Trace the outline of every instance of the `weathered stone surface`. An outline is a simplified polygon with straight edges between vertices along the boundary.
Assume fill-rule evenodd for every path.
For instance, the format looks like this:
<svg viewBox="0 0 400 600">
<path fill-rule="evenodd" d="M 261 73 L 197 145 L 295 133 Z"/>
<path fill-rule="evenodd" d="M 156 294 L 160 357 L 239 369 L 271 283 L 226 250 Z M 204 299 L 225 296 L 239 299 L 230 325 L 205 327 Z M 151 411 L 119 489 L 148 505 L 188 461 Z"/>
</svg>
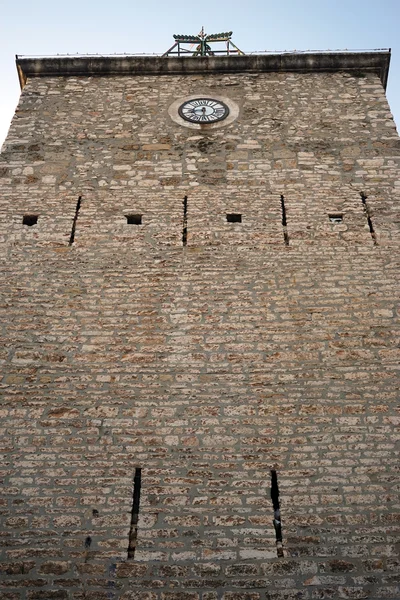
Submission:
<svg viewBox="0 0 400 600">
<path fill-rule="evenodd" d="M 398 266 L 396 255 L 399 233 L 395 216 L 400 195 L 399 143 L 377 73 L 320 72 L 309 67 L 307 72 L 200 72 L 193 74 L 29 77 L 0 159 L 1 246 L 5 274 L 0 281 L 2 319 L 0 424 L 2 459 L 1 595 L 12 600 L 48 598 L 150 600 L 279 600 L 399 597 L 393 577 L 398 567 L 398 414 Z M 229 96 L 239 107 L 239 117 L 227 126 L 195 132 L 172 121 L 167 110 L 179 96 L 193 94 Z M 270 468 L 277 468 L 281 498 L 284 557 L 277 556 L 270 489 Z M 141 468 L 142 484 L 134 559 L 128 559 L 133 480 L 136 468 Z M 184 196 L 187 200 L 187 246 L 183 246 Z M 36 226 L 22 225 L 23 215 L 39 215 Z M 142 225 L 127 224 L 127 215 L 142 215 Z M 242 214 L 242 222 L 227 223 L 226 214 Z M 342 223 L 333 223 L 328 216 L 343 215 Z M 283 225 L 282 195 L 286 213 Z"/>
</svg>

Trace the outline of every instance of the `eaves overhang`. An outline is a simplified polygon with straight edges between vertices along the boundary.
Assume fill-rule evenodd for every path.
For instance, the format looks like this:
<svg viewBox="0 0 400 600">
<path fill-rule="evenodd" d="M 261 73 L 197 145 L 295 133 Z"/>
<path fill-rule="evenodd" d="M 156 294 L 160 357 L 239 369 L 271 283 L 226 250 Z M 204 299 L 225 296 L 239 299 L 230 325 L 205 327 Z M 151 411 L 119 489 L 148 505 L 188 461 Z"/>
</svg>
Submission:
<svg viewBox="0 0 400 600">
<path fill-rule="evenodd" d="M 145 56 L 84 56 L 40 57 L 15 57 L 21 86 L 22 89 L 30 77 L 106 76 L 167 75 L 237 73 L 292 72 L 296 73 L 347 72 L 355 74 L 374 73 L 380 78 L 382 85 L 386 89 L 391 54 L 389 50 L 355 52 L 348 51 L 338 52 L 302 52 L 274 54 L 257 54 L 237 56 L 177 57 Z"/>
</svg>

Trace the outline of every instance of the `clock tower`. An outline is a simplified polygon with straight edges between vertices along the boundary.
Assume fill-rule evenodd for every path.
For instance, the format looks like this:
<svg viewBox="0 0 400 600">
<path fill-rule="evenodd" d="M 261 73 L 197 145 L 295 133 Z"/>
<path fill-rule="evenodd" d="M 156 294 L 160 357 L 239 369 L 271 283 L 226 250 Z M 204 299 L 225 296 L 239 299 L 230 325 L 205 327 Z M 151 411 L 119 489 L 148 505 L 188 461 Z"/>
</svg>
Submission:
<svg viewBox="0 0 400 600">
<path fill-rule="evenodd" d="M 0 159 L 4 272 L 1 293 L 3 311 L 2 392 L 2 593 L 6 599 L 277 600 L 396 597 L 398 490 L 396 443 L 398 265 L 396 258 L 399 236 L 394 217 L 399 195 L 399 140 L 385 97 L 390 51 L 298 53 L 245 55 L 231 42 L 231 33 L 207 35 L 203 31 L 197 36 L 174 36 L 174 46 L 163 56 L 17 57 L 22 96 Z"/>
</svg>

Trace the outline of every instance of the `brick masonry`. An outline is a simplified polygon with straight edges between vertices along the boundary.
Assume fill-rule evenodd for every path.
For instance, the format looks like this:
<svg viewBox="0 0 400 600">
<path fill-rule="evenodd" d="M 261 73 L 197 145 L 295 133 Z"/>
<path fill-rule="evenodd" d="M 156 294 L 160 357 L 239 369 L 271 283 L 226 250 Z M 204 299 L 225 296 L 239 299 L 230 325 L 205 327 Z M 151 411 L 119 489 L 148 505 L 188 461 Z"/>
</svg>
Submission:
<svg viewBox="0 0 400 600">
<path fill-rule="evenodd" d="M 1 472 L 1 597 L 7 600 L 73 599 L 80 600 L 311 600 L 399 598 L 398 400 L 398 261 L 399 141 L 379 77 L 373 73 L 326 72 L 210 73 L 171 75 L 28 77 L 0 159 L 1 245 L 5 275 L 2 279 Z M 167 111 L 176 100 L 192 94 L 229 97 L 239 108 L 239 117 L 224 127 L 194 130 L 174 122 Z M 270 468 L 278 471 L 285 557 L 277 557 L 270 490 Z M 135 557 L 127 559 L 135 468 L 143 469 Z M 187 198 L 187 246 L 183 246 L 183 199 Z M 142 214 L 142 225 L 127 225 L 127 214 Z M 36 226 L 22 225 L 23 215 L 39 215 Z M 226 213 L 241 213 L 242 223 L 226 223 Z M 284 199 L 287 226 L 282 225 L 281 195 Z M 331 214 L 343 214 L 343 223 L 331 223 Z M 76 235 L 70 245 L 73 219 Z"/>
</svg>

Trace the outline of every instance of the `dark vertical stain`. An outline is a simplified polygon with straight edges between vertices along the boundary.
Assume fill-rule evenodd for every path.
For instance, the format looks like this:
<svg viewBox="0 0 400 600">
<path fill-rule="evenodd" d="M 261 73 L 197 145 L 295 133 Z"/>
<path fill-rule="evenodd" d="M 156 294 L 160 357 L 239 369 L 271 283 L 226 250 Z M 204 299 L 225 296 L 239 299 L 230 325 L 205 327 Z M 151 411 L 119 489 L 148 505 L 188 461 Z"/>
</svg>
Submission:
<svg viewBox="0 0 400 600">
<path fill-rule="evenodd" d="M 87 563 L 89 561 L 90 557 L 90 548 L 92 543 L 92 539 L 91 536 L 87 536 L 84 543 L 85 547 L 85 561 L 83 562 Z"/>
</svg>

